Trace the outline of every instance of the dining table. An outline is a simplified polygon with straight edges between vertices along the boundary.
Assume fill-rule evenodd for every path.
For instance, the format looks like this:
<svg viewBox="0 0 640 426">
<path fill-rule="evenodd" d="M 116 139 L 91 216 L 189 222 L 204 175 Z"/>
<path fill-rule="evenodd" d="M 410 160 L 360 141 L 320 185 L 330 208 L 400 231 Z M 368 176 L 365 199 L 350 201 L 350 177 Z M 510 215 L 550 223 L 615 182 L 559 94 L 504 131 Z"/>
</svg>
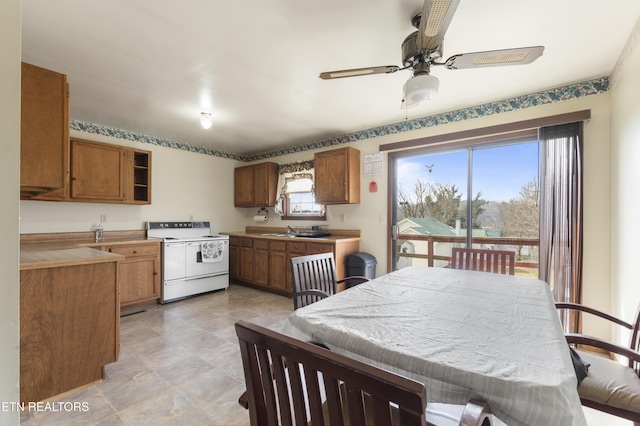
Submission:
<svg viewBox="0 0 640 426">
<path fill-rule="evenodd" d="M 587 425 L 577 391 L 577 379 L 568 347 L 549 286 L 542 280 L 517 276 L 444 268 L 406 267 L 381 276 L 294 311 L 289 317 L 283 328 L 284 333 L 299 339 L 321 342 L 334 351 L 421 382 L 425 385 L 429 403 L 464 404 L 474 397 L 488 402 L 495 416 L 508 425 L 518 426 Z"/>
</svg>

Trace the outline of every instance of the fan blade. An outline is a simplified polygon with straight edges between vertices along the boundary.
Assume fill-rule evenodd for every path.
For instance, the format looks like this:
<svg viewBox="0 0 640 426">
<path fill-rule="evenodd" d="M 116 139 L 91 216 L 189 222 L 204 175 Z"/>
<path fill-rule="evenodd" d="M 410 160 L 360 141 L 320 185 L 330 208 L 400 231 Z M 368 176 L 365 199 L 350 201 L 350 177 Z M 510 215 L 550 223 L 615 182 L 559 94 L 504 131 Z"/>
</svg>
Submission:
<svg viewBox="0 0 640 426">
<path fill-rule="evenodd" d="M 392 73 L 398 71 L 400 68 L 394 65 L 392 66 L 383 66 L 363 68 L 342 70 L 327 72 L 323 72 L 318 76 L 322 79 L 331 79 L 351 77 L 368 75 L 388 73 Z"/>
<path fill-rule="evenodd" d="M 459 0 L 424 0 L 423 9 L 418 30 L 417 47 L 424 52 L 436 50 L 442 43 L 446 31 L 459 4 Z"/>
<path fill-rule="evenodd" d="M 544 46 L 528 47 L 469 53 L 455 55 L 449 58 L 445 63 L 445 67 L 449 69 L 461 69 L 485 67 L 528 64 L 534 61 L 542 55 L 544 50 Z"/>
</svg>

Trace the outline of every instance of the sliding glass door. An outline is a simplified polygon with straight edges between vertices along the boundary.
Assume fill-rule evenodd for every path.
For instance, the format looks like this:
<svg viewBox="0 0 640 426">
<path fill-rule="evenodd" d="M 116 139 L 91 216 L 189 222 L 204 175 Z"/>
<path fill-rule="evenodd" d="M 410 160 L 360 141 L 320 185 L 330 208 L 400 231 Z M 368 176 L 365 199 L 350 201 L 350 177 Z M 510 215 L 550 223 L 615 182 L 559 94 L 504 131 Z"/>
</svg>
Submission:
<svg viewBox="0 0 640 426">
<path fill-rule="evenodd" d="M 394 253 L 391 260 L 392 269 L 415 266 L 449 267 L 451 248 L 457 246 L 512 250 L 516 252 L 517 275 L 537 276 L 538 253 L 539 181 L 539 142 L 530 140 L 507 143 L 469 146 L 446 151 L 430 148 L 405 154 L 390 153 L 391 168 L 394 172 L 391 211 L 393 223 L 391 243 Z"/>
</svg>

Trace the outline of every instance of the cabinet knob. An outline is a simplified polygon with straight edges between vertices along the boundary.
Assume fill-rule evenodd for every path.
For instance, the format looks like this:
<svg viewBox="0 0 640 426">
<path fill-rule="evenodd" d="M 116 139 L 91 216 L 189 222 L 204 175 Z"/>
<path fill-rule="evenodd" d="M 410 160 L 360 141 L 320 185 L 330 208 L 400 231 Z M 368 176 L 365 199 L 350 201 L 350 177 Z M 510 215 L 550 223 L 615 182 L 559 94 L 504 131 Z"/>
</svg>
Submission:
<svg viewBox="0 0 640 426">
<path fill-rule="evenodd" d="M 112 252 L 112 248 L 108 248 L 108 252 Z"/>
<path fill-rule="evenodd" d="M 135 250 L 133 250 L 133 254 L 137 254 L 137 251 Z"/>
</svg>

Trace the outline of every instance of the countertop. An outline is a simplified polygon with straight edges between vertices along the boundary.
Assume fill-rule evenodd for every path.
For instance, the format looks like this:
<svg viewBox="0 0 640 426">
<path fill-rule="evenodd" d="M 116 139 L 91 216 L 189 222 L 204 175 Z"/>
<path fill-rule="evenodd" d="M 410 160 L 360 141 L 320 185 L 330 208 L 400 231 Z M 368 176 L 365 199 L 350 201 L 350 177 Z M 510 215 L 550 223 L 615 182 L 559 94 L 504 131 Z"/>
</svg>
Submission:
<svg viewBox="0 0 640 426">
<path fill-rule="evenodd" d="M 87 247 L 69 247 L 65 248 L 61 247 L 39 247 L 35 244 L 29 244 L 25 246 L 21 246 L 20 255 L 20 270 L 28 270 L 87 264 L 110 262 L 122 260 L 126 257 L 121 255 L 94 249 Z"/>
<path fill-rule="evenodd" d="M 268 232 L 258 233 L 242 231 L 237 231 L 235 232 L 222 232 L 220 234 L 238 237 L 246 237 L 262 239 L 279 240 L 291 241 L 312 242 L 319 242 L 317 243 L 326 242 L 333 243 L 337 242 L 356 241 L 360 241 L 360 236 L 337 234 L 331 233 L 331 235 L 324 237 L 291 237 L 287 236 L 265 235 L 266 234 L 273 234 Z"/>
<path fill-rule="evenodd" d="M 326 230 L 332 235 L 317 238 L 313 237 L 297 237 L 270 235 L 273 234 L 287 234 L 287 228 L 269 227 L 247 226 L 245 231 L 219 232 L 222 234 L 237 237 L 246 237 L 264 239 L 291 241 L 312 242 L 316 242 L 320 243 L 325 242 L 334 243 L 338 242 L 361 241 L 360 230 L 346 230 L 341 229 L 337 230 Z"/>
<path fill-rule="evenodd" d="M 147 239 L 145 231 L 105 231 L 103 241 L 95 242 L 95 234 L 91 232 L 43 234 L 21 234 L 20 259 L 20 270 L 26 270 L 98 263 L 118 261 L 126 258 L 121 255 L 100 250 L 99 247 L 107 245 L 124 245 L 146 243 L 153 241 L 161 241 L 161 239 Z"/>
</svg>

